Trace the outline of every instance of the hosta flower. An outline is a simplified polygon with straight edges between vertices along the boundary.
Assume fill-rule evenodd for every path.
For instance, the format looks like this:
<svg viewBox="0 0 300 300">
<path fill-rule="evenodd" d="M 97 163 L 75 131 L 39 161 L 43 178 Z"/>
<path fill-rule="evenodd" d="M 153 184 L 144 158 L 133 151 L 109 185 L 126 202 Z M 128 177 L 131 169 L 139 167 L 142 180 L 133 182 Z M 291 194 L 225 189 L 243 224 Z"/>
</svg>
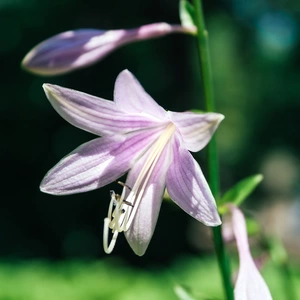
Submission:
<svg viewBox="0 0 300 300">
<path fill-rule="evenodd" d="M 272 299 L 270 292 L 264 280 L 258 270 L 252 257 L 250 252 L 246 226 L 245 219 L 241 211 L 234 205 L 230 205 L 230 209 L 232 213 L 232 220 L 233 230 L 237 244 L 238 251 L 239 255 L 240 264 L 239 271 L 236 283 L 234 292 L 236 300 L 268 300 Z"/>
<path fill-rule="evenodd" d="M 82 29 L 64 32 L 54 36 L 37 45 L 26 55 L 22 62 L 22 66 L 26 69 L 34 73 L 41 75 L 53 75 L 62 74 L 83 67 L 90 65 L 100 60 L 113 51 L 126 44 L 137 41 L 160 37 L 172 33 L 184 33 L 195 34 L 197 28 L 193 27 L 183 27 L 179 25 L 172 25 L 165 23 L 155 23 L 153 24 L 145 25 L 138 28 L 126 30 L 125 29 L 117 30 L 112 30 Z"/>
<path fill-rule="evenodd" d="M 106 100 L 76 91 L 48 84 L 44 84 L 44 89 L 49 100 L 60 115 L 73 125 L 92 133 L 101 136 L 79 147 L 64 158 L 47 173 L 41 184 L 40 188 L 44 192 L 56 195 L 79 193 L 99 188 L 116 180 L 128 171 L 128 176 L 121 196 L 111 192 L 111 201 L 104 228 L 104 248 L 107 253 L 111 252 L 119 232 L 124 232 L 128 242 L 137 255 L 143 255 L 151 239 L 157 220 L 165 188 L 166 187 L 172 200 L 191 216 L 209 226 L 216 226 L 221 223 L 212 194 L 199 166 L 192 156 L 189 151 L 199 151 L 208 143 L 219 123 L 223 119 L 223 115 L 215 113 L 197 114 L 190 112 L 181 113 L 166 111 L 153 100 L 129 71 L 125 70 L 118 77 L 115 84 L 114 101 Z M 108 228 L 112 230 L 112 243 L 108 244 Z"/>
</svg>

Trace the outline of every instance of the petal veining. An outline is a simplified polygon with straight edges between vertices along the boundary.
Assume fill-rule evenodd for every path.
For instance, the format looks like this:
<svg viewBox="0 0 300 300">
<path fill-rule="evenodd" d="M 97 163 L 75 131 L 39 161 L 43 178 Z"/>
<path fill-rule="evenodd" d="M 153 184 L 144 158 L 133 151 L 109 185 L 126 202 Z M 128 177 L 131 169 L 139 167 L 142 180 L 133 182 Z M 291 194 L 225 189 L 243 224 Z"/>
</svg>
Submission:
<svg viewBox="0 0 300 300">
<path fill-rule="evenodd" d="M 109 54 L 123 45 L 131 42 L 159 37 L 176 32 L 183 33 L 193 34 L 197 31 L 195 27 L 183 27 L 179 25 L 172 25 L 165 23 L 155 23 L 142 26 L 141 27 L 127 30 L 122 29 L 116 30 L 108 30 L 82 29 L 64 32 L 51 37 L 33 48 L 25 57 L 22 62 L 24 68 L 34 73 L 45 76 L 61 74 L 90 65 L 102 59 Z"/>
<path fill-rule="evenodd" d="M 186 148 L 182 144 L 179 137 L 175 135 L 173 141 L 172 149 L 173 151 L 173 160 L 167 173 L 166 182 L 167 189 L 171 199 L 183 209 L 187 213 L 199 221 L 209 226 L 217 226 L 221 224 L 221 221 L 216 206 L 215 201 L 205 178 L 198 164 Z"/>
<path fill-rule="evenodd" d="M 120 177 L 129 170 L 137 158 L 143 154 L 149 147 L 155 139 L 159 136 L 161 129 L 156 128 L 151 130 L 147 130 L 125 136 L 105 137 L 96 139 L 82 145 L 76 149 L 64 158 L 48 172 L 42 182 L 40 187 L 42 191 L 50 194 L 61 195 L 71 194 L 84 192 L 104 186 Z"/>
<path fill-rule="evenodd" d="M 182 137 L 184 143 L 187 149 L 191 151 L 196 152 L 204 148 L 210 140 L 212 136 L 217 128 L 219 124 L 224 118 L 223 114 L 216 113 L 207 113 L 199 114 L 191 112 L 176 112 L 168 111 L 168 116 L 174 123 L 178 129 Z"/>
<path fill-rule="evenodd" d="M 167 144 L 160 156 L 152 171 L 147 184 L 143 191 L 142 200 L 140 203 L 135 216 L 131 225 L 125 233 L 126 239 L 133 250 L 137 255 L 142 256 L 145 252 L 150 242 L 155 228 L 163 197 L 165 186 L 165 180 L 167 171 L 171 161 L 171 157 L 170 144 Z M 150 148 L 145 156 L 136 163 L 129 173 L 126 182 L 127 186 L 133 186 L 137 179 L 148 155 L 151 150 Z"/>
<path fill-rule="evenodd" d="M 127 70 L 123 70 L 119 75 L 116 80 L 114 94 L 114 100 L 119 109 L 128 113 L 139 113 L 143 112 L 163 120 L 167 120 L 166 111 L 160 106 L 156 102 L 144 89 L 132 73 Z"/>
<path fill-rule="evenodd" d="M 154 118 L 149 115 L 139 114 L 125 114 L 119 109 L 113 101 L 103 99 L 70 89 L 48 84 L 43 85 L 46 94 L 51 104 L 60 115 L 71 124 L 84 130 L 102 136 L 116 134 L 118 134 L 157 126 L 161 124 Z"/>
<path fill-rule="evenodd" d="M 112 41 L 112 36 L 105 35 L 106 31 L 93 29 L 82 29 L 78 30 L 64 32 L 51 37 L 35 46 L 25 57 L 22 62 L 23 66 L 30 71 L 42 75 L 51 75 L 62 74 L 85 65 L 88 65 L 94 62 L 101 55 L 104 57 L 106 53 L 110 51 L 110 49 L 106 49 L 104 41 Z M 120 34 L 120 32 L 116 32 L 113 42 Z M 101 47 L 100 50 L 96 51 L 99 47 Z M 100 46 L 104 44 L 104 48 Z"/>
<path fill-rule="evenodd" d="M 129 171 L 126 183 L 118 182 L 124 187 L 121 195 L 111 191 L 107 216 L 104 220 L 103 245 L 105 252 L 109 254 L 113 251 L 119 233 L 124 232 L 129 244 L 137 255 L 143 255 L 148 247 L 156 225 L 165 187 L 173 201 L 191 216 L 209 226 L 219 226 L 221 222 L 214 198 L 199 166 L 188 150 L 199 151 L 208 143 L 223 116 L 216 113 L 199 114 L 167 112 L 152 99 L 129 71 L 125 70 L 119 74 L 115 84 L 114 101 L 106 100 L 77 91 L 49 84 L 43 86 L 49 101 L 59 114 L 72 125 L 102 137 L 83 144 L 64 158 L 47 173 L 40 186 L 42 192 L 57 195 L 64 195 L 84 192 L 99 188 L 117 179 Z M 170 25 L 154 24 L 128 32 L 127 43 L 133 35 L 137 39 L 149 38 L 160 30 L 161 35 Z M 111 46 L 118 33 L 114 31 L 111 36 L 107 32 L 104 40 L 92 39 L 83 44 L 86 50 L 104 46 L 107 41 Z M 86 53 L 82 53 L 78 59 L 82 59 Z M 182 30 L 181 26 L 175 30 Z"/>
</svg>

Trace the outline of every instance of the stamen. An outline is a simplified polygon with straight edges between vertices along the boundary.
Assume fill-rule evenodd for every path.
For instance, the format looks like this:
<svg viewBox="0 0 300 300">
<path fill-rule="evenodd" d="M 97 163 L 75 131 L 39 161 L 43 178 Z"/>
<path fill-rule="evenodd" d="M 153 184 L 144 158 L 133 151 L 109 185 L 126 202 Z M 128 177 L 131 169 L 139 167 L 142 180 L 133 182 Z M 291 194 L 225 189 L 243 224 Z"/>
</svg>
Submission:
<svg viewBox="0 0 300 300">
<path fill-rule="evenodd" d="M 116 182 L 124 187 L 124 190 L 126 188 L 130 190 L 131 191 L 132 190 L 131 187 L 130 187 L 124 183 L 120 181 Z M 133 204 L 125 200 L 123 200 L 123 204 L 124 203 L 128 205 L 133 207 Z"/>
<path fill-rule="evenodd" d="M 123 190 L 121 196 L 112 191 L 110 192 L 111 198 L 108 212 L 108 216 L 104 220 L 103 246 L 106 253 L 111 253 L 115 245 L 118 233 L 123 231 L 127 231 L 131 225 L 150 178 L 160 156 L 170 139 L 175 131 L 175 125 L 171 122 L 165 129 L 152 147 L 152 150 L 145 163 L 133 187 L 132 188 L 122 182 L 118 181 L 119 184 L 123 186 Z M 108 233 L 110 227 L 113 235 L 108 247 L 108 242 L 109 235 Z M 126 188 L 130 191 L 126 199 L 124 199 L 126 195 Z"/>
<path fill-rule="evenodd" d="M 118 235 L 118 233 L 123 231 L 123 229 L 120 225 L 122 222 L 123 221 L 121 217 L 126 213 L 126 209 L 124 208 L 123 207 L 123 203 L 128 205 L 133 206 L 133 204 L 127 201 L 123 200 L 121 196 L 117 194 L 112 190 L 110 191 L 111 199 L 107 218 L 104 219 L 103 244 L 104 250 L 107 254 L 110 254 L 114 248 Z M 109 232 L 109 229 L 113 229 L 112 230 L 113 235 L 109 245 L 108 247 Z M 124 187 L 128 187 L 125 185 L 124 183 Z M 114 209 L 113 211 L 113 207 L 115 207 Z M 127 216 L 126 214 L 126 218 L 128 218 Z M 121 219 L 121 223 L 120 222 Z"/>
<path fill-rule="evenodd" d="M 124 183 L 120 181 L 116 182 L 121 185 L 125 188 L 127 188 L 131 191 L 133 189 Z"/>
<path fill-rule="evenodd" d="M 169 141 L 175 131 L 175 125 L 171 122 L 166 128 L 155 144 L 152 152 L 147 159 L 134 185 L 132 190 L 126 200 L 134 203 L 134 208 L 130 210 L 130 219 L 126 223 L 124 231 L 128 230 L 130 226 L 137 211 L 138 207 L 143 195 L 151 175 L 160 156 L 164 149 L 166 145 Z M 139 186 L 142 184 L 142 187 Z M 131 201 L 129 200 L 134 199 Z"/>
<path fill-rule="evenodd" d="M 103 241 L 103 243 L 104 251 L 108 254 L 110 254 L 114 248 L 118 235 L 119 232 L 117 231 L 115 231 L 112 238 L 109 247 L 108 244 L 108 239 L 109 223 L 112 221 L 108 218 L 105 218 L 104 221 Z"/>
</svg>

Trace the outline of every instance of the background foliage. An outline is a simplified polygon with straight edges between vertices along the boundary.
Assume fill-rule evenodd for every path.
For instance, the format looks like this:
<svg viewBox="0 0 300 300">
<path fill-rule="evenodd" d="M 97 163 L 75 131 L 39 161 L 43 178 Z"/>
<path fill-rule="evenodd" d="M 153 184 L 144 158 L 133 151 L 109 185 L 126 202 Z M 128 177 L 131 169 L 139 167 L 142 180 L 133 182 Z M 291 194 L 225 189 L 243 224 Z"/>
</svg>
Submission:
<svg viewBox="0 0 300 300">
<path fill-rule="evenodd" d="M 145 256 L 140 259 L 132 253 L 123 237 L 119 239 L 113 255 L 107 258 L 102 249 L 102 228 L 108 205 L 110 188 L 120 192 L 118 184 L 112 184 L 99 190 L 79 195 L 56 197 L 40 193 L 38 186 L 43 176 L 56 162 L 80 144 L 91 139 L 92 135 L 73 127 L 60 118 L 47 101 L 41 87 L 45 81 L 82 91 L 111 100 L 114 81 L 119 72 L 126 68 L 133 72 L 150 94 L 166 109 L 182 111 L 194 108 L 200 109 L 199 76 L 196 51 L 196 41 L 190 36 L 175 35 L 125 46 L 94 66 L 64 76 L 44 78 L 34 76 L 20 69 L 20 62 L 27 52 L 39 42 L 59 32 L 79 28 L 115 29 L 137 27 L 143 24 L 164 21 L 171 23 L 179 23 L 177 0 L 128 1 L 58 0 L 0 0 L 0 49 L 1 133 L 1 167 L 0 252 L 3 262 L 0 266 L 1 290 L 0 299 L 45 299 L 54 288 L 57 292 L 54 299 L 67 299 L 74 292 L 72 299 L 100 299 L 109 293 L 108 282 L 115 282 L 117 291 L 142 292 L 159 291 L 161 299 L 174 298 L 171 280 L 168 284 L 169 290 L 165 292 L 163 280 L 171 274 L 184 272 L 176 267 L 180 256 L 187 274 L 193 274 L 195 267 L 191 261 L 198 260 L 197 271 L 205 270 L 203 277 L 218 278 L 217 269 L 209 266 L 215 263 L 206 258 L 212 251 L 207 231 L 170 202 L 164 203 L 153 239 Z M 224 191 L 238 180 L 251 174 L 261 172 L 265 178 L 264 183 L 245 205 L 246 212 L 260 221 L 265 237 L 273 233 L 284 242 L 292 261 L 299 259 L 300 206 L 299 193 L 299 125 L 300 97 L 299 39 L 300 7 L 297 0 L 276 1 L 256 0 L 250 1 L 228 0 L 204 1 L 208 28 L 210 32 L 217 110 L 226 116 L 218 132 L 221 163 L 222 190 Z M 197 156 L 205 172 L 205 150 Z M 197 288 L 209 293 L 211 281 Z M 267 279 L 271 284 L 278 278 L 269 271 Z M 126 296 L 122 293 L 115 299 L 134 299 L 133 295 Z M 88 259 L 88 262 L 63 262 L 71 259 Z M 147 273 L 150 266 L 156 266 L 160 271 Z M 271 290 L 275 297 L 280 294 L 274 294 L 277 285 L 273 283 Z M 261 243 L 253 242 L 261 254 Z M 159 299 L 153 294 L 148 294 L 150 299 Z M 60 261 L 53 265 L 46 261 Z M 32 260 L 47 259 L 41 263 Z M 217 280 L 213 289 L 220 286 Z M 15 289 L 17 281 L 21 290 Z"/>
</svg>

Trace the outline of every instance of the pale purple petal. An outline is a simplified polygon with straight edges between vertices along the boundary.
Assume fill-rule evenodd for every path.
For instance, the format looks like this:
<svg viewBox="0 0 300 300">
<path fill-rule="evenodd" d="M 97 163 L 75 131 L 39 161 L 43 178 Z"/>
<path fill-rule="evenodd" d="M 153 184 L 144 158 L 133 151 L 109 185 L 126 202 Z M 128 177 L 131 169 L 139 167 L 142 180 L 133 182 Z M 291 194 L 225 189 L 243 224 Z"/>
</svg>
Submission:
<svg viewBox="0 0 300 300">
<path fill-rule="evenodd" d="M 223 114 L 213 113 L 204 113 L 202 114 L 190 112 L 181 112 L 181 113 L 169 111 L 168 112 L 169 117 L 176 126 L 181 134 L 184 143 L 187 149 L 194 152 L 197 152 L 205 147 L 210 140 L 212 136 L 217 128 L 219 124 L 224 118 Z"/>
<path fill-rule="evenodd" d="M 170 145 L 167 144 L 160 157 L 152 173 L 135 216 L 133 222 L 125 234 L 127 241 L 135 253 L 140 256 L 144 254 L 150 242 L 155 228 L 163 197 L 165 186 L 165 180 L 168 167 L 171 161 Z M 136 163 L 130 171 L 126 183 L 127 185 L 132 187 L 138 177 L 151 149 L 150 149 L 146 155 Z"/>
<path fill-rule="evenodd" d="M 187 213 L 199 221 L 209 226 L 217 226 L 221 224 L 221 221 L 216 206 L 214 198 L 203 174 L 200 167 L 189 152 L 182 144 L 179 137 L 174 136 L 173 145 L 173 161 L 171 164 L 167 173 L 166 182 L 167 189 L 171 199 L 183 209 Z"/>
<path fill-rule="evenodd" d="M 122 45 L 139 40 L 144 40 L 158 37 L 177 32 L 195 34 L 196 28 L 185 28 L 179 25 L 172 25 L 165 23 L 155 23 L 128 30 L 107 30 L 85 29 L 63 32 L 48 39 L 34 47 L 25 57 L 22 62 L 23 67 L 32 72 L 42 75 L 53 75 L 62 74 L 83 67 L 90 65 L 103 58 Z"/>
<path fill-rule="evenodd" d="M 155 127 L 160 125 L 157 120 L 148 115 L 147 116 L 139 114 L 123 114 L 113 101 L 106 100 L 96 97 L 77 91 L 57 86 L 56 85 L 44 84 L 43 87 L 48 98 L 55 110 L 66 120 L 73 125 L 79 128 L 92 133 L 103 136 L 115 134 L 119 134 L 151 127 Z"/>
<path fill-rule="evenodd" d="M 245 220 L 243 215 L 241 211 L 234 205 L 229 205 L 230 209 L 232 213 L 232 222 L 234 234 L 236 239 L 240 262 L 240 266 L 237 280 L 235 286 L 234 295 L 235 293 L 235 299 L 240 300 L 268 300 L 272 299 L 270 292 L 264 280 L 258 270 L 254 262 L 250 252 L 246 226 Z"/>
<path fill-rule="evenodd" d="M 166 111 L 153 100 L 153 99 L 144 89 L 132 73 L 127 70 L 123 70 L 119 75 L 116 80 L 115 84 L 114 95 L 114 100 L 117 106 L 123 111 L 127 113 L 146 113 L 163 120 L 167 119 Z"/>
<path fill-rule="evenodd" d="M 82 29 L 78 30 L 64 32 L 54 36 L 40 43 L 31 50 L 25 57 L 22 62 L 24 68 L 34 73 L 41 75 L 53 75 L 62 74 L 81 67 L 87 65 L 94 63 L 97 59 L 106 56 L 113 48 L 113 44 L 125 34 L 117 30 L 118 31 L 108 31 L 92 29 Z"/>
<path fill-rule="evenodd" d="M 154 140 L 156 140 L 160 133 L 160 129 L 153 129 L 151 130 L 145 130 L 138 133 L 121 136 L 98 138 L 82 145 L 64 158 L 47 173 L 40 186 L 41 191 L 51 194 L 60 195 L 79 193 L 84 192 L 102 187 L 115 180 L 121 176 L 129 170 L 135 162 L 135 160 L 147 150 Z"/>
</svg>

